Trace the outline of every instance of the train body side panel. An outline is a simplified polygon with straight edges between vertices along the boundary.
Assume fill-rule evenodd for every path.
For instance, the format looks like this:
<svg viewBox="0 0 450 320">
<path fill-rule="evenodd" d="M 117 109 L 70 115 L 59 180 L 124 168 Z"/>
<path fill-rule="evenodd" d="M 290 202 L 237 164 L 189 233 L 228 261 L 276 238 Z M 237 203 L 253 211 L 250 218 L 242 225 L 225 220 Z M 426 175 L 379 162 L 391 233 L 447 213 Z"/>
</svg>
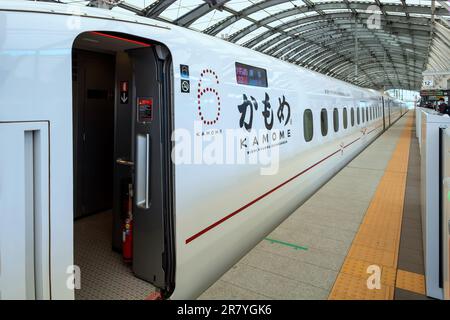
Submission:
<svg viewBox="0 0 450 320">
<path fill-rule="evenodd" d="M 227 143 L 226 130 L 244 134 L 229 151 L 239 155 L 282 142 L 279 146 L 280 165 L 275 175 L 261 175 L 261 166 L 246 164 L 182 164 L 176 166 L 177 260 L 176 289 L 172 298 L 191 298 L 197 296 L 231 267 L 244 255 L 285 219 L 338 171 L 383 131 L 381 118 L 343 130 L 343 107 L 347 108 L 349 120 L 351 108 L 362 106 L 378 106 L 378 96 L 312 72 L 294 68 L 288 64 L 278 62 L 256 53 L 251 54 L 235 46 L 219 43 L 205 44 L 201 47 L 191 47 L 191 54 L 198 56 L 205 52 L 218 59 L 184 60 L 178 55 L 175 61 L 190 67 L 191 86 L 194 92 L 185 94 L 176 91 L 177 99 L 175 122 L 178 129 L 186 129 L 191 133 L 192 143 L 202 144 L 201 153 L 208 156 L 208 145 L 216 139 Z M 269 84 L 267 88 L 240 85 L 236 83 L 235 62 L 267 69 Z M 314 121 L 314 139 L 308 143 L 304 139 L 304 111 L 311 108 Z M 242 113 L 238 107 L 245 105 L 253 110 L 252 129 L 250 133 L 240 125 Z M 280 122 L 277 116 L 280 106 L 285 100 L 291 108 L 290 122 Z M 329 133 L 327 137 L 322 137 L 320 123 L 320 111 L 324 108 L 328 111 Z M 266 145 L 258 134 L 275 134 L 283 131 L 285 139 L 278 139 Z M 273 126 L 271 130 L 267 129 L 263 113 L 268 102 L 273 113 Z M 218 106 L 220 101 L 220 118 L 212 126 L 202 122 L 198 110 L 208 119 L 214 119 Z M 341 129 L 338 134 L 333 131 L 333 109 L 338 107 Z M 199 127 L 193 128 L 195 121 L 199 121 Z M 247 113 L 245 123 L 250 119 Z M 219 100 L 214 96 L 218 91 Z M 190 152 L 196 153 L 193 146 Z M 246 146 L 242 147 L 242 140 Z M 263 151 L 255 153 L 261 155 Z"/>
<path fill-rule="evenodd" d="M 162 42 L 170 49 L 173 58 L 174 78 L 174 138 L 179 133 L 187 139 L 181 145 L 190 155 L 185 162 L 175 165 L 175 190 L 176 278 L 173 298 L 195 298 L 285 219 L 322 185 L 377 137 L 383 130 L 382 117 L 350 126 L 350 112 L 360 107 L 379 106 L 379 94 L 306 70 L 235 45 L 191 31 L 154 22 L 162 27 L 94 18 L 81 18 L 75 28 L 68 26 L 68 19 L 72 16 L 43 13 L 4 11 L 0 9 L 0 29 L 7 31 L 0 34 L 0 70 L 4 76 L 0 82 L 0 122 L 27 121 L 49 121 L 50 151 L 51 292 L 54 299 L 73 299 L 73 291 L 65 286 L 68 278 L 67 268 L 73 264 L 73 169 L 72 112 L 72 71 L 71 52 L 74 39 L 85 31 L 114 31 Z M 273 175 L 263 175 L 260 170 L 270 165 L 238 164 L 234 161 L 223 164 L 210 145 L 217 139 L 232 143 L 227 137 L 227 131 L 237 135 L 230 149 L 236 157 L 251 154 L 264 157 L 264 150 L 271 149 L 279 155 L 279 166 Z M 267 69 L 268 87 L 258 87 L 238 84 L 236 80 L 236 62 Z M 307 109 L 311 110 L 314 119 L 313 140 L 307 143 L 304 138 L 304 114 Z M 320 114 L 322 109 L 327 109 L 329 133 L 326 138 L 321 135 Z M 333 129 L 333 114 L 335 107 L 339 109 L 341 130 L 336 134 Z M 348 112 L 348 128 L 343 130 L 343 108 Z M 189 75 L 180 75 L 182 66 L 189 68 Z M 86 9 L 90 12 L 109 17 L 100 10 Z M 53 5 L 42 5 L 41 8 L 61 8 Z M 251 130 L 244 127 L 251 122 Z M 26 4 L 24 8 L 32 8 L 31 4 Z M 251 109 L 254 114 L 250 122 Z"/>
</svg>

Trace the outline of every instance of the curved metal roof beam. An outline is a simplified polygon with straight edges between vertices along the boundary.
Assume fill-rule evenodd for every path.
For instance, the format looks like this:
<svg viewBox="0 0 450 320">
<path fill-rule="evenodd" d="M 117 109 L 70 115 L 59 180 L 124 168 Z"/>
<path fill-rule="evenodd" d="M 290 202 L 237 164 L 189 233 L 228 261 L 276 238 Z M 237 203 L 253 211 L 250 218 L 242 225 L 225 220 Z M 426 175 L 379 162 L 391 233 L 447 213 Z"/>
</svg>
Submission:
<svg viewBox="0 0 450 320">
<path fill-rule="evenodd" d="M 299 25 L 297 21 L 292 22 L 285 24 L 286 28 L 291 30 L 285 32 L 256 48 L 255 49 L 259 51 L 264 51 L 268 47 L 278 42 L 283 39 L 293 37 L 298 33 L 304 32 L 308 30 L 315 29 L 315 25 L 319 29 L 325 26 L 332 26 L 336 28 L 337 26 L 355 31 L 354 26 L 354 21 L 342 18 L 339 20 L 335 20 L 332 24 L 329 20 L 323 21 L 315 21 L 315 19 L 311 19 L 311 23 Z M 416 35 L 426 37 L 429 39 L 430 31 L 430 27 L 422 25 L 412 25 L 407 22 L 401 22 L 397 23 L 394 23 L 389 26 L 390 31 L 396 32 L 408 36 L 410 31 L 414 31 Z M 271 29 L 247 42 L 244 46 L 253 47 L 257 44 L 262 42 L 267 38 L 279 32 L 274 32 Z M 383 29 L 373 29 L 372 31 L 378 35 L 389 34 Z M 358 29 L 358 32 L 362 30 L 368 30 L 365 28 L 363 29 Z M 296 28 L 292 27 L 299 26 Z"/>
<path fill-rule="evenodd" d="M 266 26 L 275 21 L 302 13 L 316 12 L 319 10 L 347 9 L 347 5 L 340 2 L 333 2 L 331 3 L 319 3 L 310 8 L 306 7 L 299 7 L 283 11 L 260 20 L 258 22 L 240 30 L 230 36 L 230 41 L 235 42 L 241 38 L 255 30 L 261 26 Z M 404 21 L 408 21 L 412 24 L 426 25 L 425 20 L 431 21 L 431 16 L 430 7 L 424 6 L 407 6 L 407 13 L 424 14 L 430 14 L 430 18 L 426 17 L 411 17 L 392 15 L 381 16 L 381 22 L 382 24 L 387 21 L 391 22 Z M 373 15 L 362 11 L 365 10 L 371 5 L 366 3 L 350 3 L 350 6 L 357 10 L 361 10 L 361 12 L 356 13 L 359 19 L 366 20 Z M 325 13 L 305 17 L 308 18 L 314 17 L 319 18 L 347 15 L 354 18 L 354 14 L 351 12 L 346 13 Z M 383 5 L 384 9 L 388 6 L 392 8 L 391 12 L 400 12 L 405 13 L 402 5 Z M 450 14 L 446 9 L 438 8 L 437 14 L 444 16 L 450 16 Z M 272 28 L 275 30 L 279 29 L 282 30 L 279 26 Z M 297 21 L 301 21 L 306 18 L 299 18 Z"/>
<path fill-rule="evenodd" d="M 229 26 L 242 18 L 246 18 L 250 15 L 258 11 L 263 10 L 276 5 L 284 3 L 290 0 L 268 0 L 263 2 L 258 3 L 246 8 L 239 12 L 234 11 L 227 8 L 227 11 L 233 14 L 203 31 L 205 34 L 215 35 Z"/>
<path fill-rule="evenodd" d="M 324 52 L 323 57 L 318 57 L 318 58 L 315 62 L 315 64 L 320 64 L 329 65 L 336 61 L 337 56 L 333 53 L 325 53 Z M 402 50 L 392 50 L 389 52 L 391 56 L 389 60 L 383 61 L 383 63 L 387 63 L 391 64 L 394 62 L 403 62 L 403 59 L 398 58 L 398 55 L 402 54 Z M 354 44 L 350 44 L 345 47 L 341 48 L 340 52 L 350 51 L 354 51 Z M 381 59 L 384 55 L 384 51 L 380 50 L 373 50 L 372 53 L 377 54 Z M 374 44 L 374 49 L 377 49 L 376 44 Z M 362 54 L 367 54 L 367 52 L 362 52 Z M 425 61 L 425 58 L 422 59 Z"/>
<path fill-rule="evenodd" d="M 380 48 L 380 47 L 377 41 L 364 40 L 364 44 L 368 50 L 362 50 L 362 52 L 368 52 L 372 55 L 374 59 L 381 59 L 384 55 L 384 48 Z M 391 57 L 396 56 L 404 57 L 403 48 L 399 47 L 391 47 L 387 52 L 387 58 L 389 59 L 388 63 L 393 64 L 393 60 L 397 60 Z M 345 38 L 341 38 L 341 42 L 348 40 L 347 42 L 351 44 L 346 46 L 352 51 L 354 51 L 354 40 L 352 36 Z M 297 55 L 296 61 L 304 59 L 310 55 L 314 55 L 318 56 L 322 53 L 317 54 L 317 48 L 312 52 L 306 52 L 304 55 L 300 56 Z M 417 52 L 423 51 L 425 54 L 426 48 L 425 45 L 422 50 L 419 48 L 415 48 L 413 53 L 412 60 L 419 60 L 422 55 L 417 55 L 416 56 Z M 339 51 L 342 55 L 343 52 L 341 43 L 339 47 Z M 399 64 L 404 64 L 409 61 L 404 61 Z M 310 66 L 313 64 L 308 60 Z M 294 56 L 290 55 L 292 59 L 295 55 Z M 335 43 L 334 46 L 338 46 Z"/>
<path fill-rule="evenodd" d="M 311 68 L 318 70 L 323 73 L 331 72 L 335 74 L 339 74 L 339 70 L 336 69 L 345 61 L 339 59 L 329 58 L 327 62 L 314 65 Z M 412 69 L 416 69 L 420 71 L 424 69 L 422 67 L 412 66 L 405 66 L 400 64 L 399 61 L 395 60 L 391 63 L 386 63 L 378 61 L 374 61 L 372 56 L 365 55 L 361 55 L 361 62 L 365 60 L 371 62 L 375 62 L 379 65 L 381 70 L 390 67 L 394 67 L 399 70 L 399 73 L 402 69 L 406 69 L 408 68 Z M 350 65 L 354 68 L 355 66 L 352 62 Z"/>
<path fill-rule="evenodd" d="M 141 11 L 141 15 L 146 16 L 144 17 L 154 18 L 158 17 L 158 16 L 176 1 L 177 0 L 158 0 L 145 8 Z"/>
<path fill-rule="evenodd" d="M 277 37 L 257 48 L 259 52 L 260 51 L 264 51 L 267 47 L 276 43 L 281 39 L 286 39 L 287 42 L 289 38 L 305 38 L 304 34 L 300 35 L 302 36 L 295 35 L 295 33 L 291 31 L 288 32 L 289 35 L 283 34 Z M 430 26 L 421 26 L 419 31 L 414 31 L 414 36 L 421 37 L 425 37 L 423 38 L 429 37 L 429 32 Z M 394 37 L 401 39 L 408 35 L 402 36 L 394 36 L 389 32 L 374 31 L 375 36 Z M 350 28 L 349 28 L 348 32 L 354 32 L 354 22 L 351 26 L 350 21 L 346 21 Z M 363 29 L 359 29 L 358 32 L 368 32 Z M 332 28 L 337 29 L 336 24 L 334 24 Z M 396 29 L 390 28 L 395 32 L 396 32 Z M 409 26 L 406 22 L 404 26 Z M 314 29 L 310 31 L 314 33 Z M 317 28 L 322 29 L 323 28 Z"/>
<path fill-rule="evenodd" d="M 311 41 L 320 42 L 321 39 L 332 38 L 329 36 L 339 36 L 343 34 L 339 32 L 335 33 L 331 31 L 340 31 L 335 29 L 318 29 L 320 30 L 310 32 L 304 39 L 300 39 L 295 41 L 296 43 L 304 41 Z M 398 39 L 401 45 L 415 46 L 428 47 L 428 41 L 424 38 L 419 38 L 417 36 L 415 41 L 404 42 L 403 39 Z M 281 50 L 285 50 L 285 48 L 290 46 L 294 41 L 285 40 L 264 53 L 272 54 Z M 388 45 L 397 45 L 394 41 L 389 35 L 378 35 L 378 38 Z M 359 34 L 359 39 L 373 39 L 374 37 L 370 32 L 366 31 L 361 31 Z M 352 36 L 353 40 L 354 38 L 353 34 Z"/>
<path fill-rule="evenodd" d="M 341 42 L 339 42 L 337 47 L 337 43 L 332 44 L 340 49 L 337 54 L 336 52 L 332 55 L 336 58 L 340 56 L 345 56 L 354 64 L 353 54 L 351 51 L 349 56 L 344 52 L 348 50 L 353 51 L 354 49 L 354 44 L 352 38 L 346 37 L 348 38 L 342 38 Z M 295 49 L 304 54 L 300 54 L 292 50 L 290 56 L 286 60 L 290 61 L 295 63 L 311 55 L 319 56 L 327 51 L 325 50 L 321 50 L 317 48 L 313 48 L 316 50 L 305 50 L 305 48 L 300 46 L 299 49 Z M 362 50 L 360 54 L 367 54 L 368 51 L 372 56 L 375 55 L 379 59 L 383 58 L 384 52 L 378 45 L 376 41 L 371 43 L 366 43 L 366 47 L 370 47 L 370 50 Z M 389 56 L 389 61 L 385 61 L 392 64 L 394 60 L 396 60 L 393 56 L 403 56 L 403 52 L 401 48 L 393 47 L 387 52 L 387 56 Z M 412 57 L 418 60 L 421 58 L 420 54 L 416 57 Z"/>
<path fill-rule="evenodd" d="M 377 36 L 387 42 L 391 42 L 398 41 L 402 44 L 414 45 L 414 43 L 417 43 L 417 45 L 427 46 L 428 42 L 422 34 L 414 33 L 413 34 L 416 40 L 415 42 L 411 38 L 406 38 L 406 40 L 411 40 L 405 43 L 403 38 L 397 37 L 394 39 L 392 35 L 379 33 Z M 337 31 L 331 34 L 339 34 L 340 29 L 332 27 L 329 28 L 323 27 L 315 30 L 308 31 L 308 34 L 302 35 L 302 39 L 298 39 L 296 42 L 301 40 L 308 41 L 317 41 L 317 37 L 318 38 L 330 37 L 331 31 Z M 292 45 L 293 42 L 287 39 L 266 51 L 265 53 L 270 54 L 284 49 L 284 45 L 288 46 Z M 373 37 L 374 34 L 364 29 L 357 31 L 365 37 Z M 259 46 L 258 51 L 264 52 L 263 48 Z M 350 33 L 351 29 L 346 32 Z M 276 41 L 275 37 L 272 42 Z M 427 33 L 429 37 L 429 33 L 427 32 Z M 391 43 L 386 43 L 389 45 Z"/>
<path fill-rule="evenodd" d="M 405 89 L 416 90 L 421 89 L 420 88 L 422 81 L 417 82 L 419 83 L 411 82 L 410 82 L 408 77 L 404 77 L 400 76 L 398 80 L 397 80 L 396 76 L 395 76 L 389 80 L 381 76 L 379 78 L 378 76 L 376 72 L 368 72 L 369 76 L 371 79 L 378 78 L 381 80 L 377 82 L 377 88 L 382 88 L 388 86 L 390 86 Z M 356 83 L 357 83 L 365 78 L 360 78 L 352 80 Z"/>
<path fill-rule="evenodd" d="M 309 32 L 309 31 L 325 27 L 330 25 L 331 23 L 327 21 L 322 21 L 317 23 L 297 26 L 295 29 L 290 30 L 285 33 L 281 34 L 278 36 L 273 38 L 267 42 L 263 40 L 276 34 L 270 30 L 265 32 L 249 41 L 243 45 L 250 48 L 256 47 L 253 49 L 260 51 L 264 50 L 264 45 L 266 48 L 280 41 L 298 33 Z"/>
<path fill-rule="evenodd" d="M 366 65 L 371 65 L 376 66 L 379 71 L 385 74 L 387 74 L 387 70 L 391 69 L 393 70 L 397 70 L 394 75 L 399 75 L 406 74 L 411 75 L 416 74 L 414 75 L 419 75 L 422 73 L 422 69 L 417 68 L 414 70 L 406 68 L 396 68 L 395 69 L 393 65 L 381 65 L 378 63 L 374 62 L 368 59 Z M 355 74 L 354 70 L 354 65 L 350 64 L 344 64 L 340 63 L 342 64 L 336 66 L 333 70 L 336 73 L 340 76 L 346 77 L 352 75 L 350 74 Z M 347 70 L 350 72 L 346 73 L 346 71 Z M 365 65 L 362 65 L 359 67 L 363 66 Z"/>
<path fill-rule="evenodd" d="M 403 57 L 403 48 L 397 47 L 392 47 L 388 49 L 382 48 L 379 45 L 378 41 L 374 40 L 367 40 L 363 42 L 364 48 L 359 51 L 364 53 L 370 53 L 374 55 L 374 57 L 379 59 L 384 57 L 384 54 L 390 55 L 389 58 L 391 61 L 393 53 L 398 54 L 400 53 Z M 354 52 L 354 42 L 353 38 L 349 37 L 342 37 L 331 43 L 336 45 L 340 53 L 350 48 Z M 310 55 L 311 56 L 315 57 L 321 54 L 325 54 L 328 50 L 321 48 L 306 52 L 302 55 L 296 57 L 298 58 L 309 59 Z M 411 58 L 416 58 L 420 59 L 426 52 L 426 47 L 418 47 L 413 50 L 414 51 L 411 55 Z M 293 54 L 295 50 L 292 50 L 289 52 Z"/>
<path fill-rule="evenodd" d="M 396 74 L 395 69 L 388 69 L 386 74 L 380 71 L 375 64 L 375 66 L 371 66 L 364 69 L 366 75 L 370 77 L 372 81 L 376 82 L 378 85 L 376 86 L 384 86 L 389 84 L 394 85 L 396 82 L 398 87 L 404 87 L 420 89 L 422 80 L 421 72 L 417 74 L 413 73 L 405 74 L 407 73 Z M 352 70 L 346 70 L 341 77 L 345 80 L 354 82 L 363 77 L 359 76 L 356 79 L 353 74 Z M 412 78 L 418 80 L 411 80 Z"/>
<path fill-rule="evenodd" d="M 379 64 L 375 62 L 371 62 L 370 60 L 367 60 L 367 62 L 361 66 L 362 71 L 363 70 L 374 69 L 376 72 L 384 74 L 386 76 L 390 75 L 382 69 L 381 69 Z M 421 69 L 411 70 L 404 69 L 400 69 L 399 73 L 397 74 L 400 76 L 420 76 L 422 75 L 422 71 Z M 345 77 L 351 76 L 354 70 L 352 70 L 352 66 L 348 66 L 348 68 L 344 68 L 340 70 L 339 74 Z M 387 66 L 385 67 L 386 71 L 393 70 L 397 70 L 399 69 L 395 69 L 391 66 Z"/>
</svg>

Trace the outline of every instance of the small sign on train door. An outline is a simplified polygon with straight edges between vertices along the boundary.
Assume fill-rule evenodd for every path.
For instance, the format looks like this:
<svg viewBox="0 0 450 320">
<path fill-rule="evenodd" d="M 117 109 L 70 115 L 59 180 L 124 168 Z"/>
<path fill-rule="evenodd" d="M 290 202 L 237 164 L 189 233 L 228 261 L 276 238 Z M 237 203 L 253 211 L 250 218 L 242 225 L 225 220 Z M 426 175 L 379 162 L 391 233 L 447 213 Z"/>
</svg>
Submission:
<svg viewBox="0 0 450 320">
<path fill-rule="evenodd" d="M 138 122 L 140 123 L 144 123 L 151 122 L 153 119 L 153 98 L 138 98 L 138 104 L 137 102 L 138 112 L 137 111 L 138 118 Z"/>
<path fill-rule="evenodd" d="M 128 81 L 121 81 L 120 84 L 120 103 L 123 104 L 127 104 L 129 99 L 129 85 Z"/>
<path fill-rule="evenodd" d="M 181 80 L 181 92 L 184 93 L 190 93 L 190 81 L 188 80 Z"/>
<path fill-rule="evenodd" d="M 182 78 L 189 79 L 189 66 L 185 65 L 180 65 L 180 73 Z"/>
</svg>

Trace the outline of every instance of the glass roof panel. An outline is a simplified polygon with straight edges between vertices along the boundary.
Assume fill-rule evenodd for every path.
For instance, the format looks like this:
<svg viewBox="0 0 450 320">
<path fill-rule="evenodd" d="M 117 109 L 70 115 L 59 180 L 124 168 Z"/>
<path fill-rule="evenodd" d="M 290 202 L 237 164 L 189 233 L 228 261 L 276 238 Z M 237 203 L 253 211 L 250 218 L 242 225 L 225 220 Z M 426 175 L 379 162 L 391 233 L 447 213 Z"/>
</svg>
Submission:
<svg viewBox="0 0 450 320">
<path fill-rule="evenodd" d="M 236 42 L 236 43 L 241 45 L 244 44 L 254 38 L 269 30 L 265 27 L 261 27 L 257 29 L 248 34 L 237 41 Z"/>
<path fill-rule="evenodd" d="M 150 5 L 155 2 L 157 1 L 155 0 L 127 0 L 123 2 L 125 2 L 129 4 L 140 8 L 144 8 Z"/>
<path fill-rule="evenodd" d="M 342 2 L 342 0 L 325 0 L 327 1 L 323 0 L 309 0 L 310 2 L 315 3 L 331 2 Z"/>
<path fill-rule="evenodd" d="M 249 15 L 249 18 L 256 20 L 261 20 L 271 15 L 271 13 L 267 11 L 263 10 L 260 10 L 254 13 Z"/>
<path fill-rule="evenodd" d="M 328 9 L 326 10 L 321 10 L 325 13 L 331 14 L 336 13 L 341 13 L 345 12 L 350 13 L 353 11 L 349 9 Z"/>
<path fill-rule="evenodd" d="M 407 15 L 403 12 L 389 12 L 388 15 L 402 16 L 406 16 Z"/>
<path fill-rule="evenodd" d="M 279 33 L 275 33 L 270 36 L 265 38 L 260 42 L 258 43 L 254 46 L 252 48 L 263 45 L 267 43 L 271 40 L 279 36 L 281 34 Z"/>
<path fill-rule="evenodd" d="M 406 0 L 406 4 L 409 5 L 416 5 L 431 6 L 432 1 L 430 0 Z M 436 2 L 437 4 L 437 1 Z"/>
<path fill-rule="evenodd" d="M 381 0 L 379 1 L 383 4 L 401 4 L 403 3 L 399 0 Z"/>
<path fill-rule="evenodd" d="M 427 18 L 430 18 L 431 16 L 431 14 L 423 14 L 415 13 L 411 13 L 410 16 L 412 17 L 425 18 L 423 17 Z"/>
<path fill-rule="evenodd" d="M 278 19 L 268 24 L 268 26 L 275 28 L 285 23 L 282 19 Z"/>
<path fill-rule="evenodd" d="M 287 2 L 264 9 L 263 10 L 271 14 L 275 14 L 282 11 L 295 8 L 295 6 L 289 1 Z"/>
<path fill-rule="evenodd" d="M 212 10 L 212 11 L 196 20 L 190 27 L 191 28 L 195 30 L 202 31 L 222 20 L 232 15 L 232 14 L 224 10 L 221 11 L 217 10 Z"/>
<path fill-rule="evenodd" d="M 173 21 L 193 10 L 202 4 L 204 4 L 204 1 L 200 0 L 177 0 L 164 11 L 162 12 L 160 16 L 170 21 Z"/>
<path fill-rule="evenodd" d="M 368 3 L 368 4 L 370 3 L 375 5 L 377 3 L 373 0 L 348 0 L 348 2 L 359 2 Z M 379 0 L 382 2 L 383 2 L 383 0 Z M 398 1 L 396 0 L 392 0 L 393 1 Z M 388 0 L 388 1 L 392 1 L 390 0 Z"/>
<path fill-rule="evenodd" d="M 249 7 L 253 5 L 265 1 L 263 0 L 231 0 L 225 4 L 225 8 L 226 7 L 238 12 Z"/>
<path fill-rule="evenodd" d="M 221 37 L 222 38 L 228 38 L 228 36 L 252 24 L 252 22 L 246 19 L 240 19 L 226 28 L 221 31 L 217 36 Z"/>
<path fill-rule="evenodd" d="M 269 26 L 274 27 L 274 28 L 280 26 L 280 25 L 290 23 L 295 21 L 306 17 L 312 15 L 317 15 L 317 12 L 313 11 L 309 12 L 308 12 L 296 14 L 285 18 L 278 19 L 270 23 L 269 22 Z"/>
</svg>

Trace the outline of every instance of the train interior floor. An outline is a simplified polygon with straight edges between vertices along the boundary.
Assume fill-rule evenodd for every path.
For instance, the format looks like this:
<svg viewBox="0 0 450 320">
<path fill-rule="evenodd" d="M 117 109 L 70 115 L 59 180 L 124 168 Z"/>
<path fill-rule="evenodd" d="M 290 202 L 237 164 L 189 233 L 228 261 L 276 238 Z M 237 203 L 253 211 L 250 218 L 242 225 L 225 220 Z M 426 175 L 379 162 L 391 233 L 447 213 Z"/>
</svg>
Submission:
<svg viewBox="0 0 450 320">
<path fill-rule="evenodd" d="M 426 299 L 425 292 L 419 197 L 420 182 L 418 145 L 413 126 L 414 112 L 409 112 L 384 133 L 260 243 L 218 281 L 198 298 L 203 299 L 370 299 Z M 370 275 L 367 271 L 370 266 L 378 267 L 381 272 L 380 287 L 373 290 L 368 288 L 367 281 Z"/>
<path fill-rule="evenodd" d="M 81 273 L 81 290 L 75 290 L 75 296 L 76 300 L 143 300 L 156 290 L 151 284 L 135 277 L 130 267 L 124 263 L 120 254 L 112 250 L 112 215 L 111 211 L 107 211 L 80 219 L 75 221 L 74 233 L 75 253 L 75 264 L 80 267 Z"/>
</svg>

